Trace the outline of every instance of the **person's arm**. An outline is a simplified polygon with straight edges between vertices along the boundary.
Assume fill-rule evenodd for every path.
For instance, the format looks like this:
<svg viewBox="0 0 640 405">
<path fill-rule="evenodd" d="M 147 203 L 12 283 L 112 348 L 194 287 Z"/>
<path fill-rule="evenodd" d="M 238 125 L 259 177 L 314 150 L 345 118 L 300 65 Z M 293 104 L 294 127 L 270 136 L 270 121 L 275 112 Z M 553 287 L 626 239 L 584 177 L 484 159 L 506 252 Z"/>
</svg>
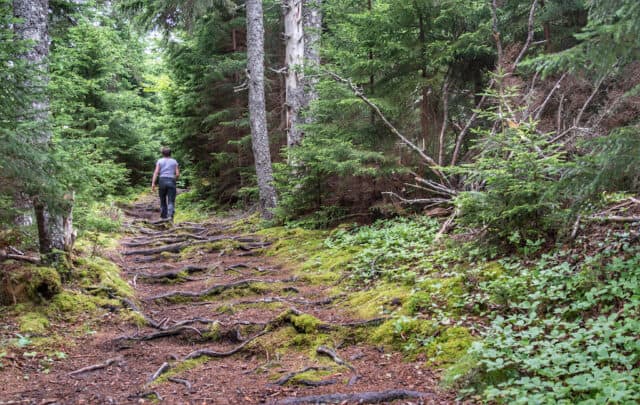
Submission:
<svg viewBox="0 0 640 405">
<path fill-rule="evenodd" d="M 176 161 L 175 174 L 176 181 L 178 179 L 180 175 L 179 166 Z"/>
<path fill-rule="evenodd" d="M 159 173 L 160 167 L 159 163 L 157 163 L 156 166 L 155 170 L 153 174 L 152 183 L 151 185 L 152 191 L 155 191 L 155 185 L 157 177 Z"/>
</svg>

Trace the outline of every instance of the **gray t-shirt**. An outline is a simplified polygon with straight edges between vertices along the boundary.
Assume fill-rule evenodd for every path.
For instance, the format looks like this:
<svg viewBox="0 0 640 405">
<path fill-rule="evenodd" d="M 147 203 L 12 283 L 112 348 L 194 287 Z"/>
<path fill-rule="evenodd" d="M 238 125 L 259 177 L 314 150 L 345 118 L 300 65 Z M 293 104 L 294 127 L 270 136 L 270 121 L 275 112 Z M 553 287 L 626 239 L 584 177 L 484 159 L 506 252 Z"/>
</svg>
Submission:
<svg viewBox="0 0 640 405">
<path fill-rule="evenodd" d="M 158 164 L 160 169 L 159 172 L 159 177 L 164 177 L 175 178 L 176 174 L 176 168 L 178 164 L 176 160 L 172 158 L 166 158 L 162 157 L 157 162 L 157 166 Z"/>
</svg>

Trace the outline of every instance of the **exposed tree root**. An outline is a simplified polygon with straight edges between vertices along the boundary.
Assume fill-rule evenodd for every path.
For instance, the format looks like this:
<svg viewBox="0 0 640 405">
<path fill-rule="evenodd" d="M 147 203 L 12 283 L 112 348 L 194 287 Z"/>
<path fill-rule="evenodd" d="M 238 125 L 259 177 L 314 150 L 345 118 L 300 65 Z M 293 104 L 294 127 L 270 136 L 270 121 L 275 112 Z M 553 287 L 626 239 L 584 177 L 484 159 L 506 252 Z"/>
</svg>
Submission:
<svg viewBox="0 0 640 405">
<path fill-rule="evenodd" d="M 158 368 L 158 369 L 155 373 L 151 375 L 147 381 L 147 385 L 152 383 L 160 377 L 163 373 L 167 372 L 170 368 L 170 367 L 169 363 L 165 362 Z"/>
<path fill-rule="evenodd" d="M 353 371 L 355 371 L 355 368 L 351 365 L 339 357 L 335 351 L 325 346 L 320 346 L 316 349 L 316 353 L 325 355 L 329 357 L 336 363 L 343 366 L 347 367 Z"/>
<path fill-rule="evenodd" d="M 237 346 L 233 349 L 225 352 L 219 352 L 211 350 L 205 349 L 199 350 L 192 352 L 186 356 L 184 360 L 188 360 L 198 358 L 203 356 L 220 358 L 223 357 L 227 357 L 235 354 L 239 352 L 246 346 L 253 341 L 259 337 L 262 336 L 268 332 L 267 330 L 264 330 L 250 338 L 246 340 L 241 344 Z"/>
<path fill-rule="evenodd" d="M 191 265 L 180 269 L 168 271 L 156 274 L 152 273 L 138 273 L 136 274 L 139 278 L 155 280 L 166 279 L 174 280 L 180 278 L 185 274 L 193 274 L 199 272 L 207 271 L 210 267 L 196 266 L 191 266 Z"/>
<path fill-rule="evenodd" d="M 330 369 L 325 367 L 310 366 L 303 369 L 299 371 L 291 372 L 286 374 L 273 383 L 275 385 L 279 385 L 281 386 L 285 384 L 289 381 L 296 376 L 304 373 L 309 371 L 328 370 Z"/>
<path fill-rule="evenodd" d="M 178 298 L 200 298 L 211 295 L 216 295 L 230 289 L 239 288 L 244 288 L 257 283 L 266 283 L 268 284 L 286 282 L 291 280 L 274 280 L 252 279 L 245 279 L 237 281 L 231 283 L 214 285 L 206 290 L 200 292 L 182 291 L 175 291 L 145 299 L 145 301 L 154 301 L 164 299 L 166 300 Z"/>
<path fill-rule="evenodd" d="M 405 390 L 390 390 L 378 392 L 367 392 L 343 394 L 337 394 L 317 395 L 302 397 L 297 397 L 287 398 L 275 401 L 273 404 L 278 405 L 293 405 L 313 403 L 313 404 L 326 403 L 353 403 L 364 404 L 389 402 L 397 400 L 408 399 L 434 398 L 433 394 L 429 393 Z"/>
<path fill-rule="evenodd" d="M 187 389 L 189 391 L 191 391 L 192 387 L 191 383 L 188 380 L 176 378 L 174 377 L 169 377 L 167 380 L 175 383 L 184 385 Z"/>
<path fill-rule="evenodd" d="M 137 247 L 149 245 L 157 243 L 172 244 L 183 242 L 189 240 L 205 240 L 210 239 L 206 236 L 202 236 L 194 234 L 183 234 L 173 237 L 165 236 L 163 235 L 159 237 L 145 238 L 141 240 L 133 240 L 129 242 L 121 242 L 121 245 L 127 247 Z"/>
<path fill-rule="evenodd" d="M 142 312 L 138 306 L 131 300 L 127 298 L 120 298 L 120 300 L 123 304 L 127 308 L 143 317 L 146 323 L 153 328 L 160 329 L 160 324 Z"/>
<path fill-rule="evenodd" d="M 92 365 L 67 373 L 71 376 L 76 376 L 84 373 L 102 369 L 106 368 L 110 366 L 115 363 L 119 363 L 124 359 L 121 357 L 118 357 L 109 359 L 102 363 Z"/>
<path fill-rule="evenodd" d="M 196 328 L 188 326 L 181 326 L 168 329 L 162 330 L 148 334 L 139 336 L 123 336 L 115 339 L 118 341 L 125 340 L 147 341 L 167 337 L 175 336 L 180 335 L 184 332 L 194 332 L 200 336 L 202 336 L 202 332 Z"/>
<path fill-rule="evenodd" d="M 27 262 L 35 264 L 39 264 L 40 263 L 40 259 L 39 257 L 35 257 L 24 255 L 17 254 L 5 253 L 0 250 L 0 261 L 9 260 L 15 260 Z"/>
<path fill-rule="evenodd" d="M 301 385 L 313 387 L 318 387 L 323 386 L 332 385 L 338 382 L 336 379 L 321 380 L 319 381 L 303 379 L 299 379 L 294 382 L 298 385 Z"/>
</svg>

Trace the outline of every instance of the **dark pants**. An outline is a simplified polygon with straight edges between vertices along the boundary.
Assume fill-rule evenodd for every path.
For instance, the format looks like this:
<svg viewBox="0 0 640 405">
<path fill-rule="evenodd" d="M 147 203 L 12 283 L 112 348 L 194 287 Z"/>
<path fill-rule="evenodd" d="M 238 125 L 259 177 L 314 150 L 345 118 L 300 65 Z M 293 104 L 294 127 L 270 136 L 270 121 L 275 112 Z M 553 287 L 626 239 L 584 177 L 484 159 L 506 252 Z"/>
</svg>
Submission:
<svg viewBox="0 0 640 405">
<path fill-rule="evenodd" d="M 176 186 L 176 181 L 174 178 L 166 177 L 159 177 L 159 193 L 161 209 L 161 218 L 165 219 L 171 217 L 169 218 L 173 218 L 175 210 Z"/>
</svg>

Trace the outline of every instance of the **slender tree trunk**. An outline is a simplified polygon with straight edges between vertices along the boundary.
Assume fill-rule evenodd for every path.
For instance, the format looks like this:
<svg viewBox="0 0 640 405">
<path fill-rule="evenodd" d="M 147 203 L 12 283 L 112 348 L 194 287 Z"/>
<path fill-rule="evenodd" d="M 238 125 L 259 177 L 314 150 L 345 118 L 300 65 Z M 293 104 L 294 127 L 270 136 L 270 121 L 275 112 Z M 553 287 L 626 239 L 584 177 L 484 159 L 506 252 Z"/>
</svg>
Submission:
<svg viewBox="0 0 640 405">
<path fill-rule="evenodd" d="M 262 0 L 246 0 L 247 37 L 247 55 L 248 59 L 247 66 L 249 85 L 249 111 L 252 139 L 252 144 L 259 191 L 260 209 L 264 218 L 269 219 L 273 216 L 272 210 L 277 204 L 276 192 L 274 187 L 266 119 L 264 87 L 264 34 Z"/>
<path fill-rule="evenodd" d="M 33 98 L 30 111 L 26 111 L 22 114 L 24 119 L 33 122 L 33 142 L 39 144 L 47 151 L 52 135 L 50 127 L 50 105 L 46 90 L 48 79 L 49 36 L 48 31 L 48 0 L 13 0 L 14 16 L 20 21 L 13 26 L 17 39 L 33 42 L 33 47 L 24 53 L 21 57 L 27 60 L 36 73 L 30 82 L 25 84 Z M 72 205 L 72 199 L 61 204 L 67 211 L 65 215 L 51 212 L 49 208 L 43 201 L 42 196 L 35 196 L 33 203 L 39 236 L 40 251 L 45 261 L 57 261 L 61 258 L 54 251 L 70 251 L 74 240 L 71 209 Z"/>
</svg>

